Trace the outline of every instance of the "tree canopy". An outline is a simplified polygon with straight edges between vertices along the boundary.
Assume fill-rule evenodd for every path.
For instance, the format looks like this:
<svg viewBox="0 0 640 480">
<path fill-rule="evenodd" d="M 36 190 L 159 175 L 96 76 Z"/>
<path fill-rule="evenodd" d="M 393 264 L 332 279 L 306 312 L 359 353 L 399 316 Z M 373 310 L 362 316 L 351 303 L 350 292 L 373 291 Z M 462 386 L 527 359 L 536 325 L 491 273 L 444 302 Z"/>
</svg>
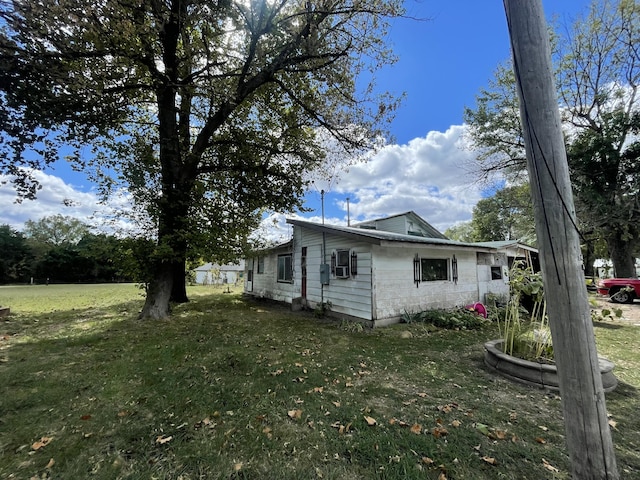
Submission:
<svg viewBox="0 0 640 480">
<path fill-rule="evenodd" d="M 13 0 L 0 5 L 1 30 L 0 43 L 0 100 L 4 112 L 0 118 L 0 129 L 12 154 L 0 162 L 4 171 L 15 175 L 25 195 L 36 194 L 25 167 L 38 167 L 57 158 L 55 146 L 63 143 L 77 147 L 72 159 L 86 168 L 79 147 L 92 144 L 94 173 L 106 192 L 125 185 L 154 228 L 158 246 L 150 259 L 154 269 L 142 317 L 161 318 L 168 316 L 169 297 L 184 302 L 184 271 L 188 250 L 212 248 L 237 253 L 263 209 L 288 210 L 298 206 L 306 185 L 305 173 L 325 161 L 327 138 L 345 155 L 358 155 L 376 145 L 396 105 L 396 98 L 374 92 L 375 69 L 394 60 L 385 42 L 385 18 L 401 14 L 400 2 L 375 0 L 265 1 L 156 0 L 140 3 L 127 0 L 45 0 L 35 3 L 24 0 Z"/>
<path fill-rule="evenodd" d="M 640 5 L 632 0 L 619 0 L 614 2 L 593 3 L 585 18 L 577 20 L 564 37 L 560 34 L 555 38 L 558 93 L 563 117 L 569 167 L 583 239 L 588 242 L 597 232 L 606 241 L 616 275 L 624 277 L 636 276 L 633 255 L 638 251 L 640 216 L 640 171 L 638 167 L 640 157 L 638 84 L 640 79 Z M 525 174 L 523 135 L 520 126 L 513 70 L 500 65 L 489 88 L 479 92 L 476 109 L 466 108 L 464 117 L 470 128 L 470 135 L 475 144 L 483 149 L 480 158 L 485 176 L 497 171 L 512 175 Z"/>
</svg>

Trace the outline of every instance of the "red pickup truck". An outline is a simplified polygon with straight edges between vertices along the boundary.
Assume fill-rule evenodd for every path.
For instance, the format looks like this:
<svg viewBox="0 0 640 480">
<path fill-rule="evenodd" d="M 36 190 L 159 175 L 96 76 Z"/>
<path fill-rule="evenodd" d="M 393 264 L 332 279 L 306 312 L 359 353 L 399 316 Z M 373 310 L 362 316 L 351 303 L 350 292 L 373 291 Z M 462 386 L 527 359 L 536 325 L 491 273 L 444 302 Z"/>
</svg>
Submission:
<svg viewBox="0 0 640 480">
<path fill-rule="evenodd" d="M 610 296 L 611 301 L 618 303 L 633 303 L 635 298 L 640 298 L 640 279 L 626 278 L 611 278 L 609 279 L 602 279 L 598 281 L 597 286 L 598 293 Z"/>
</svg>

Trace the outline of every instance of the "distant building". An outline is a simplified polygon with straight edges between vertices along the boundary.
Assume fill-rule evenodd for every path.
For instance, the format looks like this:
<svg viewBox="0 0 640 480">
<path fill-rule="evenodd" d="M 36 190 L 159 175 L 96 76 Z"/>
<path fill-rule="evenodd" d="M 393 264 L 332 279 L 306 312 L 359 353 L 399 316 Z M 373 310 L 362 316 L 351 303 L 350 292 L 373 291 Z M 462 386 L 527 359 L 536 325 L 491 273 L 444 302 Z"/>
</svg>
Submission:
<svg viewBox="0 0 640 480">
<path fill-rule="evenodd" d="M 245 262 L 243 258 L 237 263 L 229 263 L 221 265 L 214 263 L 207 263 L 195 269 L 196 276 L 195 279 L 196 284 L 207 285 L 214 285 L 235 284 L 242 280 L 245 268 Z"/>
</svg>

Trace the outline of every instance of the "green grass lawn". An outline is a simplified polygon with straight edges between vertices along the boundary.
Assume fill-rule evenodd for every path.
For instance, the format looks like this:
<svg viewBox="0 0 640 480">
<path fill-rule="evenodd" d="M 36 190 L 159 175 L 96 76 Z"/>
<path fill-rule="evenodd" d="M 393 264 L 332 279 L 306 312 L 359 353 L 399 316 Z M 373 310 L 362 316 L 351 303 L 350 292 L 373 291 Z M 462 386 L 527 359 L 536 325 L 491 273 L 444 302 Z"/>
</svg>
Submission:
<svg viewBox="0 0 640 480">
<path fill-rule="evenodd" d="M 488 373 L 482 361 L 482 343 L 498 335 L 494 326 L 480 331 L 437 331 L 419 323 L 359 332 L 348 323 L 323 320 L 276 305 L 245 300 L 237 289 L 228 294 L 211 286 L 190 288 L 191 303 L 174 307 L 172 321 L 149 323 L 136 320 L 143 300 L 134 285 L 52 286 L 0 288 L 0 305 L 11 307 L 12 315 L 0 323 L 0 478 L 15 479 L 357 479 L 569 479 L 559 396 L 516 384 Z M 606 397 L 621 478 L 640 477 L 639 327 L 598 322 L 596 332 L 600 353 L 615 361 L 620 387 Z"/>
</svg>

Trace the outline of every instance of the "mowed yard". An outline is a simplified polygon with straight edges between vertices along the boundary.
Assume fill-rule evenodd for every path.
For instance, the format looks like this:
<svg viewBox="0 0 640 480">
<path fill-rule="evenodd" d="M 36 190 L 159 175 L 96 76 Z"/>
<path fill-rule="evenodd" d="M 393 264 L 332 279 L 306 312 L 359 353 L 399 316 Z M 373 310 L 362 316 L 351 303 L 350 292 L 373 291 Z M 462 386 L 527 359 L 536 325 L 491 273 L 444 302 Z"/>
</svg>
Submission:
<svg viewBox="0 0 640 480">
<path fill-rule="evenodd" d="M 226 294 L 221 287 L 191 287 L 188 292 L 192 302 L 174 307 L 171 321 L 150 323 L 136 320 L 144 298 L 134 285 L 0 287 L 0 306 L 11 306 L 12 316 L 0 320 L 0 478 L 7 479 L 459 479 L 570 479 L 559 395 L 513 383 L 489 373 L 482 362 L 484 341 L 498 337 L 495 324 L 478 331 L 439 330 L 423 324 L 403 324 L 375 330 L 361 330 L 353 323 L 316 318 L 312 313 L 293 313 L 283 306 L 244 299 L 238 289 Z M 625 322 L 596 322 L 598 352 L 614 361 L 620 386 L 606 397 L 621 478 L 640 478 L 640 328 Z"/>
</svg>

